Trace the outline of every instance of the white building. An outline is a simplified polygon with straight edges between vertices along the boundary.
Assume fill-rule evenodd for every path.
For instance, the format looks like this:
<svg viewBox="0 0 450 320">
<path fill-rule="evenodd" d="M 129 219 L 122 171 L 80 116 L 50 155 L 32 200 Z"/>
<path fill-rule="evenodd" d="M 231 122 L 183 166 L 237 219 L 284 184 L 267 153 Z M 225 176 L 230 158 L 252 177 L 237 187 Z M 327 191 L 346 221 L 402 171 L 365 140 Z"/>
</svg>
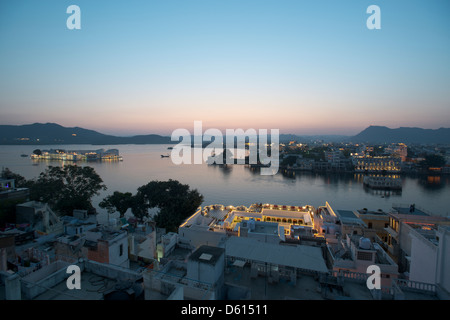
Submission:
<svg viewBox="0 0 450 320">
<path fill-rule="evenodd" d="M 347 272 L 359 274 L 366 274 L 367 268 L 371 265 L 375 265 L 379 267 L 381 272 L 381 287 L 390 287 L 393 279 L 398 278 L 398 266 L 386 253 L 378 244 L 374 243 L 368 238 L 363 237 L 359 235 L 347 235 L 346 239 L 341 241 L 336 245 L 332 245 L 328 246 L 330 253 L 332 262 L 333 272 L 336 275 L 340 274 L 345 277 Z"/>
<path fill-rule="evenodd" d="M 314 229 L 327 240 L 327 243 L 337 243 L 338 238 L 342 236 L 343 237 L 348 234 L 353 235 L 364 235 L 369 238 L 373 238 L 375 234 L 375 231 L 368 228 L 365 222 L 352 210 L 333 209 L 327 201 L 326 205 L 319 207 L 317 213 L 314 218 Z"/>
<path fill-rule="evenodd" d="M 196 282 L 200 285 L 204 284 L 211 287 L 210 291 L 214 294 L 213 299 L 222 299 L 224 294 L 224 281 L 225 259 L 225 251 L 223 248 L 208 246 L 201 246 L 189 256 L 187 264 L 187 278 Z"/>
<path fill-rule="evenodd" d="M 279 227 L 282 227 L 286 236 L 290 236 L 291 226 L 304 226 L 312 229 L 313 225 L 313 216 L 314 208 L 310 206 L 300 207 L 284 206 L 270 205 L 266 205 L 259 211 L 231 211 L 223 221 L 223 228 L 237 232 L 243 221 L 254 220 L 256 223 L 261 222 L 269 222 L 278 224 Z"/>
<path fill-rule="evenodd" d="M 355 172 L 363 172 L 380 173 L 384 172 L 389 173 L 399 173 L 401 170 L 401 159 L 392 157 L 360 157 L 355 159 Z"/>
<path fill-rule="evenodd" d="M 444 293 L 450 298 L 450 275 L 448 271 L 450 267 L 450 226 L 439 226 L 437 229 L 424 226 L 418 230 L 417 228 L 410 232 L 411 244 L 410 280 L 437 285 L 440 289 Z"/>
<path fill-rule="evenodd" d="M 252 238 L 238 237 L 233 236 L 228 239 L 225 244 L 225 252 L 227 261 L 237 266 L 243 266 L 247 263 L 251 268 L 252 277 L 255 278 L 259 275 L 270 277 L 270 282 L 274 283 L 279 281 L 279 279 L 284 277 L 295 283 L 299 273 L 303 272 L 319 274 L 325 274 L 329 271 L 322 255 L 322 251 L 320 247 L 307 245 L 290 245 L 270 243 L 265 243 Z"/>
<path fill-rule="evenodd" d="M 286 237 L 291 238 L 295 236 L 290 234 L 294 230 L 299 234 L 312 236 L 313 222 L 313 214 L 315 210 L 312 206 L 282 206 L 266 204 L 264 205 L 254 205 L 249 208 L 242 206 L 238 207 L 218 205 L 208 206 L 202 210 L 200 209 L 179 226 L 178 234 L 181 240 L 195 247 L 202 245 L 220 246 L 227 237 L 231 235 L 257 238 L 261 241 L 268 242 L 275 242 L 284 241 Z M 297 229 L 292 227 L 302 227 L 302 230 Z"/>
<path fill-rule="evenodd" d="M 128 234 L 124 231 L 117 231 L 105 229 L 91 229 L 86 232 L 84 247 L 88 248 L 87 255 L 87 259 L 96 261 L 102 263 L 108 263 L 112 265 L 129 268 L 128 245 Z"/>
<path fill-rule="evenodd" d="M 31 201 L 16 205 L 16 223 L 30 223 L 34 230 L 41 234 L 59 234 L 63 232 L 64 228 L 64 224 L 61 220 L 46 203 L 39 202 L 35 201 Z"/>
</svg>

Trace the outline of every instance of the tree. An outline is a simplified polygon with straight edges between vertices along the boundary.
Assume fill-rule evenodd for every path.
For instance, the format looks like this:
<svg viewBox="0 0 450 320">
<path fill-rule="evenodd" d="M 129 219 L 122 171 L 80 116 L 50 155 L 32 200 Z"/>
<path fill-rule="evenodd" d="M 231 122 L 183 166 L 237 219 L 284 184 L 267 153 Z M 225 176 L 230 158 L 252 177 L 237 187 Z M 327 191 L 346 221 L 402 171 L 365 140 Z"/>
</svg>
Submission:
<svg viewBox="0 0 450 320">
<path fill-rule="evenodd" d="M 102 200 L 99 204 L 100 207 L 107 210 L 110 215 L 116 211 L 120 213 L 120 217 L 123 217 L 127 210 L 132 207 L 133 203 L 133 197 L 132 193 L 128 192 L 124 193 L 117 191 L 116 190 L 113 194 L 108 196 Z"/>
<path fill-rule="evenodd" d="M 75 165 L 69 165 L 62 167 L 57 167 L 49 166 L 46 171 L 42 172 L 36 181 L 31 185 L 30 192 L 30 197 L 34 200 L 46 202 L 50 204 L 54 209 L 64 214 L 72 215 L 74 209 L 88 210 L 93 208 L 91 203 L 91 199 L 94 195 L 98 195 L 100 190 L 107 190 L 101 178 L 92 167 L 87 166 L 83 167 Z"/>
<path fill-rule="evenodd" d="M 137 194 L 132 197 L 131 202 L 131 209 L 133 214 L 138 220 L 142 222 L 144 218 L 148 216 L 148 209 L 149 207 L 144 198 L 143 194 L 138 192 Z"/>
<path fill-rule="evenodd" d="M 164 228 L 168 231 L 176 231 L 178 227 L 183 221 L 194 213 L 203 201 L 203 196 L 196 190 L 191 190 L 189 185 L 182 184 L 178 181 L 170 179 L 167 181 L 152 181 L 147 184 L 140 187 L 135 197 L 135 206 L 133 211 L 142 214 L 144 209 L 146 213 L 148 208 L 160 208 L 159 212 L 154 217 L 157 227 Z"/>
<path fill-rule="evenodd" d="M 291 166 L 295 164 L 297 160 L 297 157 L 295 156 L 288 156 L 282 160 L 281 165 L 282 166 Z"/>
<path fill-rule="evenodd" d="M 424 169 L 429 169 L 430 167 L 439 168 L 444 166 L 446 162 L 444 157 L 442 155 L 438 154 L 426 154 L 424 160 L 420 162 L 421 167 Z"/>
</svg>

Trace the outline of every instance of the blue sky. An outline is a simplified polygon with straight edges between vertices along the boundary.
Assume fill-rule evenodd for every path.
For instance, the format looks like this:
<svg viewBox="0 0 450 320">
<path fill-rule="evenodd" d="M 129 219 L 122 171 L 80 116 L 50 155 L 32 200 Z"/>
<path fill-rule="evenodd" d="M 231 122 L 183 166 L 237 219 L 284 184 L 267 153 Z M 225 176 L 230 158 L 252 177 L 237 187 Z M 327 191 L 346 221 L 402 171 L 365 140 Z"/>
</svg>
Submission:
<svg viewBox="0 0 450 320">
<path fill-rule="evenodd" d="M 450 2 L 446 0 L 411 0 L 407 1 L 359 0 L 323 1 L 279 0 L 228 0 L 92 1 L 15 1 L 1 0 L 0 8 L 0 124 L 21 124 L 37 122 L 54 122 L 67 126 L 80 126 L 108 133 L 121 134 L 156 133 L 169 134 L 176 128 L 191 129 L 195 120 L 203 121 L 204 127 L 225 128 L 279 129 L 283 132 L 303 134 L 355 134 L 369 125 L 385 125 L 389 127 L 416 126 L 427 128 L 450 127 Z M 81 8 L 81 30 L 70 30 L 66 28 L 67 8 L 72 3 Z M 381 8 L 381 30 L 368 30 L 366 8 L 373 3 Z"/>
</svg>

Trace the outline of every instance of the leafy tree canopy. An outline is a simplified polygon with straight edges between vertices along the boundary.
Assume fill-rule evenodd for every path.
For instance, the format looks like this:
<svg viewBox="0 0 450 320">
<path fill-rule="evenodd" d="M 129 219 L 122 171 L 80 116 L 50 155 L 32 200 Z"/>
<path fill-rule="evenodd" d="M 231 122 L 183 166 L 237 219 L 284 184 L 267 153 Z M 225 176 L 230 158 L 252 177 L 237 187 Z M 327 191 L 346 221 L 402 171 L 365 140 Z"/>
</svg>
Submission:
<svg viewBox="0 0 450 320">
<path fill-rule="evenodd" d="M 54 209 L 64 214 L 72 215 L 74 209 L 81 209 L 87 210 L 92 209 L 91 199 L 94 195 L 98 195 L 100 190 L 107 190 L 101 178 L 92 167 L 86 166 L 69 165 L 63 167 L 55 166 L 57 167 L 50 166 L 43 172 L 39 176 L 37 180 L 30 186 L 30 198 L 34 200 L 46 202 L 50 204 Z"/>
<path fill-rule="evenodd" d="M 114 191 L 114 193 L 108 196 L 102 200 L 99 204 L 100 207 L 107 210 L 110 215 L 116 211 L 120 213 L 120 217 L 123 217 L 127 210 L 133 206 L 133 197 L 132 193 L 128 192 L 124 193 L 118 191 Z"/>
<path fill-rule="evenodd" d="M 137 211 L 138 214 L 146 208 L 160 208 L 159 212 L 155 215 L 154 219 L 158 227 L 164 228 L 168 231 L 176 231 L 178 227 L 183 221 L 194 213 L 203 201 L 203 196 L 196 190 L 191 190 L 189 185 L 182 184 L 178 181 L 170 179 L 167 181 L 152 181 L 147 184 L 140 187 L 136 195 L 137 200 L 133 212 Z"/>
<path fill-rule="evenodd" d="M 446 161 L 444 157 L 442 155 L 438 154 L 428 154 L 424 157 L 426 158 L 420 163 L 423 168 L 427 169 L 431 167 L 441 167 L 445 165 Z"/>
</svg>

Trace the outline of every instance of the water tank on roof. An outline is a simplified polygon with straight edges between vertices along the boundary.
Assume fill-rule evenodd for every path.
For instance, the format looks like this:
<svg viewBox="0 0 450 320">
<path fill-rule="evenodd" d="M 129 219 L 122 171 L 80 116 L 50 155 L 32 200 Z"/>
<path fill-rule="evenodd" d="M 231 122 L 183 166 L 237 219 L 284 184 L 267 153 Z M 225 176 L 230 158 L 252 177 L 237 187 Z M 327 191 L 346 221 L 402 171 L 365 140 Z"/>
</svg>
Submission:
<svg viewBox="0 0 450 320">
<path fill-rule="evenodd" d="M 255 229 L 255 223 L 256 223 L 254 219 L 249 219 L 248 222 L 248 227 L 250 231 L 254 231 Z"/>
<path fill-rule="evenodd" d="M 369 238 L 361 237 L 359 240 L 359 247 L 362 249 L 368 250 L 371 249 L 371 242 Z"/>
<path fill-rule="evenodd" d="M 336 232 L 336 228 L 333 226 L 329 226 L 328 230 L 329 234 L 334 235 Z"/>
</svg>

